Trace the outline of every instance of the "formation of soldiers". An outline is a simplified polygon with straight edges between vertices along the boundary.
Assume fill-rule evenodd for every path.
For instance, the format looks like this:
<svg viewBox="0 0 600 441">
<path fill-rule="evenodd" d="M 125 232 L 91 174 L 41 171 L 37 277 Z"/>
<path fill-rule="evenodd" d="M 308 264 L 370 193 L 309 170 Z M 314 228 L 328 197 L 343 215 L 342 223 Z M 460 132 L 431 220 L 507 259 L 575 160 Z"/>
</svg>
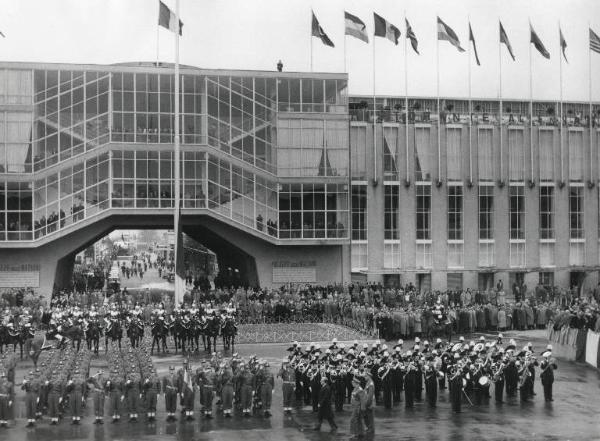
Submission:
<svg viewBox="0 0 600 441">
<path fill-rule="evenodd" d="M 438 338 L 433 344 L 416 338 L 413 347 L 405 348 L 401 338 L 392 348 L 377 341 L 370 346 L 366 344 L 361 345 L 356 341 L 348 347 L 334 340 L 329 347 L 322 348 L 316 343 L 303 348 L 296 342 L 287 350 L 291 353 L 282 361 L 280 374 L 283 379 L 284 412 L 290 413 L 295 404 L 312 405 L 313 411 L 319 414 L 319 428 L 323 419 L 329 419 L 332 429 L 336 427 L 331 413 L 326 407 L 330 401 L 337 411 L 342 411 L 344 404 L 352 404 L 351 433 L 357 434 L 374 432 L 373 417 L 373 406 L 381 404 L 388 410 L 404 401 L 406 407 L 411 408 L 424 397 L 429 407 L 435 407 L 440 393 L 448 388 L 453 412 L 460 412 L 464 402 L 476 407 L 490 402 L 492 388 L 496 403 L 504 403 L 504 396 L 513 397 L 519 392 L 521 401 L 528 401 L 533 397 L 536 372 L 538 367 L 546 401 L 553 401 L 552 386 L 557 365 L 552 355 L 552 348 L 549 344 L 538 360 L 534 353 L 534 349 L 531 343 L 519 350 L 514 339 L 504 346 L 501 333 L 494 341 L 488 341 L 483 336 L 477 341 L 466 342 L 462 336 L 457 343 L 447 343 Z"/>
</svg>

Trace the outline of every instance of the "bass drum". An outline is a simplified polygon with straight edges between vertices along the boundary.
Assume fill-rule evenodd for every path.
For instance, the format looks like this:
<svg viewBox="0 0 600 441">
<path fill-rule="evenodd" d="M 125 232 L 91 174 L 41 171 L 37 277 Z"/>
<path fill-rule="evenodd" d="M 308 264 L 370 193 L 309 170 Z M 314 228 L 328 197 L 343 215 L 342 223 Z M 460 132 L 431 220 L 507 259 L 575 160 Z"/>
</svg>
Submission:
<svg viewBox="0 0 600 441">
<path fill-rule="evenodd" d="M 491 384 L 490 383 L 489 377 L 484 375 L 479 378 L 478 383 L 483 387 L 487 387 Z"/>
</svg>

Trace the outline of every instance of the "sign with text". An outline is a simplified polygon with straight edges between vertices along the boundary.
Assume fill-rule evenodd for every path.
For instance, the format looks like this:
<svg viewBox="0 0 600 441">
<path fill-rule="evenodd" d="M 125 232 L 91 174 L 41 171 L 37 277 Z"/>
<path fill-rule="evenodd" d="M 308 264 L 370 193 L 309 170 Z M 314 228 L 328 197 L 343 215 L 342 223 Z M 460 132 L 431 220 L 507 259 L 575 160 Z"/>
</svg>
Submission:
<svg viewBox="0 0 600 441">
<path fill-rule="evenodd" d="M 273 261 L 273 283 L 312 283 L 316 282 L 316 261 Z"/>
</svg>

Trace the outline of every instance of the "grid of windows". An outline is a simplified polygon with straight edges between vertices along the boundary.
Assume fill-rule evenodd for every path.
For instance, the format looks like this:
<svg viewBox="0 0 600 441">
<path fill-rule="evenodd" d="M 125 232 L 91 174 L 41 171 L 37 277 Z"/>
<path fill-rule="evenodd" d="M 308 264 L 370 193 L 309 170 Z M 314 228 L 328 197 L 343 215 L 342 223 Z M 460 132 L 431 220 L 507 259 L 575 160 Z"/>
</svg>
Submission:
<svg viewBox="0 0 600 441">
<path fill-rule="evenodd" d="M 540 234 L 540 239 L 555 239 L 554 220 L 554 186 L 539 186 L 539 196 Z"/>
<path fill-rule="evenodd" d="M 525 245 L 526 245 L 524 241 L 517 242 L 510 242 L 510 267 L 525 267 L 526 263 Z"/>
<path fill-rule="evenodd" d="M 554 287 L 554 273 L 552 272 L 540 272 L 539 275 L 539 283 L 540 285 L 546 287 L 544 288 L 550 289 Z"/>
<path fill-rule="evenodd" d="M 352 240 L 367 240 L 367 208 L 366 185 L 353 185 L 351 198 L 352 198 L 351 210 L 352 216 Z"/>
<path fill-rule="evenodd" d="M 493 186 L 485 185 L 479 185 L 479 240 L 490 240 L 494 238 L 494 227 L 493 223 L 494 209 L 494 198 L 493 193 L 494 189 Z"/>
<path fill-rule="evenodd" d="M 32 238 L 32 186 L 30 182 L 10 182 L 0 181 L 0 240 L 28 240 Z"/>
<path fill-rule="evenodd" d="M 464 266 L 463 255 L 464 243 L 448 242 L 448 268 L 463 268 Z"/>
<path fill-rule="evenodd" d="M 391 269 L 395 269 L 400 268 L 401 260 L 401 246 L 399 241 L 384 241 L 384 268 Z"/>
<path fill-rule="evenodd" d="M 314 184 L 283 184 L 279 193 L 279 214 L 280 238 L 341 238 L 347 236 L 347 201 L 345 185 L 331 184 Z"/>
<path fill-rule="evenodd" d="M 520 185 L 511 185 L 510 187 L 509 196 L 510 234 L 510 240 L 525 239 L 525 209 L 524 186 Z"/>
<path fill-rule="evenodd" d="M 384 211 L 384 239 L 389 240 L 395 240 L 399 238 L 398 222 L 399 218 L 399 185 L 385 185 L 384 204 L 385 204 Z"/>
<path fill-rule="evenodd" d="M 477 132 L 478 152 L 477 158 L 478 162 L 478 171 L 479 179 L 483 181 L 493 181 L 493 132 L 493 128 L 483 128 L 479 127 Z"/>
<path fill-rule="evenodd" d="M 463 240 L 463 235 L 462 221 L 463 213 L 463 191 L 462 186 L 450 185 L 452 186 L 448 186 L 448 240 Z"/>
<path fill-rule="evenodd" d="M 525 158 L 524 135 L 522 128 L 513 128 L 508 130 L 509 163 L 509 177 L 511 181 L 524 181 L 525 175 Z"/>
<path fill-rule="evenodd" d="M 554 161 L 555 157 L 554 152 L 554 129 L 544 129 L 540 128 L 539 133 L 539 163 L 540 181 L 550 182 L 554 180 Z"/>
<path fill-rule="evenodd" d="M 368 247 L 367 243 L 359 243 L 353 242 L 351 246 L 351 265 L 353 271 L 357 271 L 366 270 L 368 267 Z"/>
<path fill-rule="evenodd" d="M 416 268 L 432 268 L 432 247 L 431 243 L 422 243 L 418 242 L 416 245 Z"/>
<path fill-rule="evenodd" d="M 583 130 L 570 129 L 568 132 L 568 147 L 569 169 L 569 177 L 570 181 L 583 182 L 584 160 Z"/>
<path fill-rule="evenodd" d="M 584 233 L 584 187 L 580 186 L 571 186 L 569 190 L 569 214 L 570 222 L 569 235 L 570 239 L 584 239 Z"/>
<path fill-rule="evenodd" d="M 356 126 L 352 125 L 350 129 L 351 133 L 350 139 L 351 159 L 351 173 L 352 179 L 362 181 L 366 180 L 367 175 L 366 168 L 367 131 L 365 126 Z"/>
<path fill-rule="evenodd" d="M 447 155 L 447 179 L 453 181 L 458 181 L 462 180 L 461 165 L 461 138 L 462 128 L 447 128 L 446 131 Z"/>
<path fill-rule="evenodd" d="M 583 266 L 585 263 L 585 242 L 571 242 L 569 245 L 569 264 L 573 266 Z"/>
<path fill-rule="evenodd" d="M 421 240 L 431 240 L 431 186 L 429 185 L 418 184 L 416 187 L 416 239 Z"/>
<path fill-rule="evenodd" d="M 495 265 L 494 253 L 495 243 L 492 241 L 480 241 L 479 243 L 478 262 L 478 266 L 483 267 L 490 267 Z"/>
</svg>

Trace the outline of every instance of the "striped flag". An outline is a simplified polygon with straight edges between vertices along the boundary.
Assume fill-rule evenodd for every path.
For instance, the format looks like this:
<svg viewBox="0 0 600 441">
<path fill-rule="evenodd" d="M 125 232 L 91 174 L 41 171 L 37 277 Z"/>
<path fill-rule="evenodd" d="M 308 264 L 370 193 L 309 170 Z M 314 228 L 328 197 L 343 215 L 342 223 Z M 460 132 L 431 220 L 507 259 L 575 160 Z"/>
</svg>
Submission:
<svg viewBox="0 0 600 441">
<path fill-rule="evenodd" d="M 159 17 L 158 24 L 175 33 L 179 31 L 179 35 L 182 35 L 183 22 L 179 19 L 179 25 L 177 28 L 177 21 L 176 16 L 163 2 L 159 0 Z"/>
<path fill-rule="evenodd" d="M 550 59 L 550 55 L 549 53 L 540 39 L 530 23 L 530 32 L 531 34 L 530 41 L 538 51 L 543 56 L 548 59 Z"/>
<path fill-rule="evenodd" d="M 466 51 L 461 47 L 459 39 L 455 32 L 446 24 L 441 20 L 438 15 L 437 19 L 438 35 L 438 40 L 444 40 L 448 41 L 459 50 L 460 53 Z"/>
<path fill-rule="evenodd" d="M 499 22 L 500 34 L 500 43 L 504 43 L 506 46 L 508 50 L 511 57 L 512 57 L 513 61 L 515 61 L 515 57 L 510 42 L 501 22 Z"/>
<path fill-rule="evenodd" d="M 345 35 L 349 35 L 354 37 L 367 43 L 369 42 L 368 36 L 366 30 L 366 26 L 364 22 L 359 18 L 345 11 Z"/>
<path fill-rule="evenodd" d="M 600 38 L 590 27 L 589 31 L 590 45 L 590 50 L 594 51 L 595 52 L 600 53 Z"/>
<path fill-rule="evenodd" d="M 560 44 L 562 52 L 562 53 L 566 62 L 568 63 L 568 60 L 566 56 L 566 52 L 567 44 L 562 32 L 562 31 L 559 26 Z"/>
<path fill-rule="evenodd" d="M 375 27 L 374 36 L 386 38 L 391 41 L 396 45 L 398 45 L 398 40 L 401 35 L 401 33 L 399 29 L 391 23 L 386 20 L 382 17 L 375 13 L 374 14 L 374 21 Z"/>
<path fill-rule="evenodd" d="M 472 42 L 474 53 L 477 65 L 480 66 L 480 61 L 479 59 L 475 41 L 471 27 L 470 22 L 469 24 L 469 38 L 470 42 Z"/>
<path fill-rule="evenodd" d="M 412 28 L 407 19 L 405 17 L 406 31 L 406 38 L 410 39 L 412 48 L 416 53 L 420 55 L 418 49 L 418 41 L 416 36 L 412 29 Z"/>
<path fill-rule="evenodd" d="M 325 46 L 335 47 L 334 43 L 331 40 L 320 25 L 319 22 L 314 13 L 314 11 L 310 11 L 312 12 L 312 36 L 319 38 Z"/>
</svg>

